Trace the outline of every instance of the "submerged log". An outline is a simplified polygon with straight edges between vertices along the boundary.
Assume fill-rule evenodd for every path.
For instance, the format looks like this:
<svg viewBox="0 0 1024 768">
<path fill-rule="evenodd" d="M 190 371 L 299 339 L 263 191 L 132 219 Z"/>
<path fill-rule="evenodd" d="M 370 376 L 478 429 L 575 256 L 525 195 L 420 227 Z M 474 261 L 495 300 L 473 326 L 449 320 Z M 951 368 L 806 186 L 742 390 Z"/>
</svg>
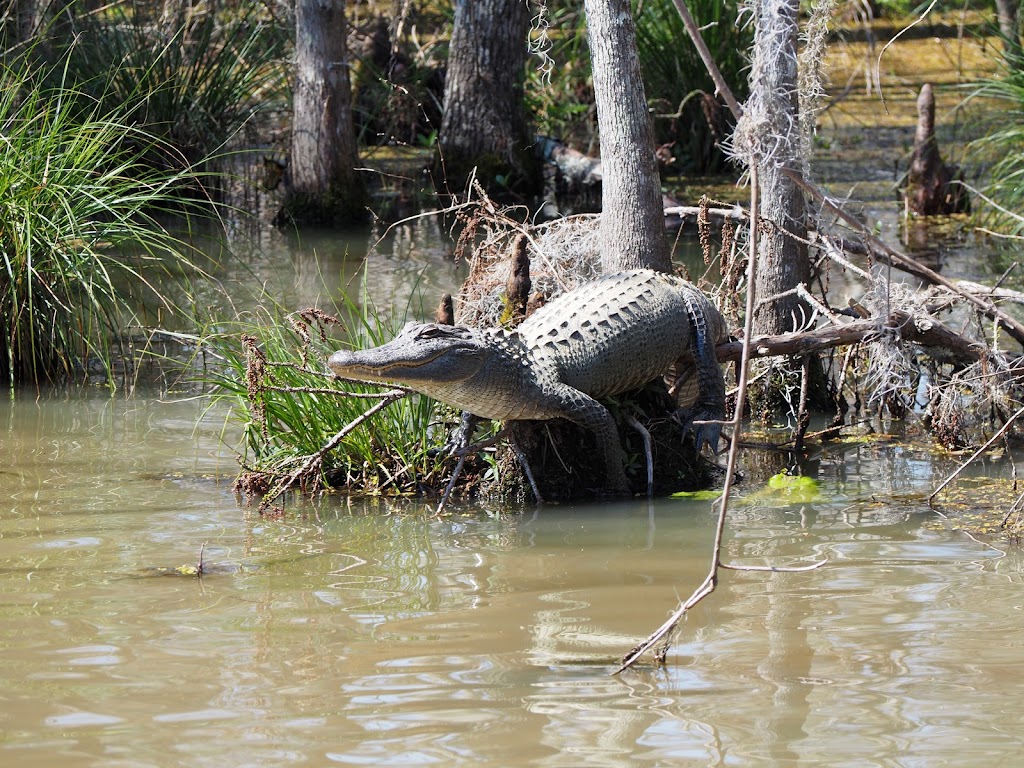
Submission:
<svg viewBox="0 0 1024 768">
<path fill-rule="evenodd" d="M 935 135 L 935 103 L 932 85 L 925 83 L 917 100 L 918 118 L 914 147 L 904 192 L 908 207 L 914 213 L 921 216 L 944 215 L 967 211 L 970 206 L 963 186 L 958 183 L 958 173 L 956 167 L 947 166 L 942 158 Z"/>
</svg>

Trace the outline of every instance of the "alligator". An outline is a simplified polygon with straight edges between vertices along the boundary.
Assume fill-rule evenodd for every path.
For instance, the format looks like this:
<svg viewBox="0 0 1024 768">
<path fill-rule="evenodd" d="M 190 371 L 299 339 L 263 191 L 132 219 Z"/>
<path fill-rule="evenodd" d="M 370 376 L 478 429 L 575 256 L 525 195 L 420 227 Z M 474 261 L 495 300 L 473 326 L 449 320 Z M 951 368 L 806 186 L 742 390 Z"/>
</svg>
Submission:
<svg viewBox="0 0 1024 768">
<path fill-rule="evenodd" d="M 633 270 L 602 276 L 557 297 L 533 313 L 514 330 L 409 322 L 390 343 L 360 351 L 338 351 L 329 358 L 328 367 L 340 378 L 399 384 L 481 418 L 499 420 L 544 420 L 564 418 L 594 432 L 603 455 L 609 484 L 615 492 L 628 492 L 623 453 L 614 417 L 598 400 L 636 389 L 668 373 L 679 362 L 678 370 L 696 372 L 697 400 L 684 416 L 684 430 L 693 426 L 697 453 L 705 443 L 717 451 L 725 405 L 725 383 L 714 352 L 717 344 L 727 339 L 726 323 L 714 305 L 696 286 L 678 277 L 649 270 Z"/>
</svg>

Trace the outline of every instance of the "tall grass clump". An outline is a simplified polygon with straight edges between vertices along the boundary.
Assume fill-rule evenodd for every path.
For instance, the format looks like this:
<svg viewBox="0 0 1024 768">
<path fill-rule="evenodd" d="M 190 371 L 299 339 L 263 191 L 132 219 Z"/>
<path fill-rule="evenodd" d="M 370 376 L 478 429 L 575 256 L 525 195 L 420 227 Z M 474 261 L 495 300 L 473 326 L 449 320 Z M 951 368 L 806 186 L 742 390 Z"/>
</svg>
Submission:
<svg viewBox="0 0 1024 768">
<path fill-rule="evenodd" d="M 988 229 L 1016 237 L 1024 236 L 1024 113 L 1024 58 L 1019 51 L 1005 52 L 1001 71 L 978 84 L 971 98 L 982 98 L 994 103 L 993 114 L 999 115 L 991 131 L 983 137 L 972 142 L 969 153 L 974 162 L 982 166 L 988 165 L 988 180 L 982 191 L 985 197 L 978 206 L 980 219 Z"/>
<path fill-rule="evenodd" d="M 125 330 L 140 323 L 143 305 L 156 303 L 171 311 L 177 309 L 164 290 L 163 276 L 173 271 L 179 277 L 193 269 L 187 249 L 160 224 L 156 216 L 170 207 L 182 210 L 175 200 L 182 176 L 154 172 L 139 165 L 138 150 L 156 144 L 152 137 L 118 120 L 82 112 L 83 95 L 67 88 L 42 86 L 27 70 L 0 66 L 0 373 L 12 388 L 18 383 L 85 377 L 90 361 L 109 372 Z"/>
<path fill-rule="evenodd" d="M 114 2 L 81 17 L 82 31 L 69 53 L 71 75 L 80 88 L 89 93 L 107 111 L 161 139 L 161 145 L 175 150 L 149 158 L 153 164 L 198 163 L 223 150 L 234 134 L 259 112 L 282 108 L 286 101 L 286 70 L 284 60 L 289 31 L 270 11 L 270 6 L 254 0 L 228 3 L 193 4 L 167 0 L 163 3 Z"/>
<path fill-rule="evenodd" d="M 339 348 L 362 348 L 380 345 L 392 339 L 401 323 L 376 311 L 364 298 L 360 305 L 347 299 L 336 315 L 313 309 L 287 315 L 278 307 L 249 315 L 205 338 L 204 344 L 221 363 L 205 377 L 213 387 L 213 401 L 228 402 L 242 427 L 240 487 L 250 495 L 262 496 L 274 489 L 298 484 L 310 490 L 329 485 L 367 494 L 406 494 L 438 489 L 443 468 L 431 454 L 445 436 L 444 424 L 452 415 L 442 406 L 418 394 L 397 399 L 347 434 L 332 450 L 322 451 L 338 433 L 374 405 L 388 388 L 338 380 L 327 370 L 326 359 Z"/>
</svg>

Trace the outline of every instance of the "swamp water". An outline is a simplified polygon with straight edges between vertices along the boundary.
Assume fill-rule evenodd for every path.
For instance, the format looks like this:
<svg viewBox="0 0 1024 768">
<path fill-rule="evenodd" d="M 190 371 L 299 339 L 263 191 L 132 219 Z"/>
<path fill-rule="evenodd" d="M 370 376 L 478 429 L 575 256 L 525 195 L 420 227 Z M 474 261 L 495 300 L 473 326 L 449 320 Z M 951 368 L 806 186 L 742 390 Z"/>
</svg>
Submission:
<svg viewBox="0 0 1024 768">
<path fill-rule="evenodd" d="M 1024 559 L 1016 546 L 986 544 L 940 526 L 919 494 L 938 483 L 952 465 L 905 446 L 865 444 L 822 457 L 818 497 L 794 501 L 741 488 L 753 501 L 736 505 L 725 548 L 727 562 L 784 564 L 828 557 L 827 566 L 809 573 L 724 573 L 720 588 L 693 611 L 663 668 L 646 665 L 612 678 L 615 662 L 704 578 L 715 521 L 709 502 L 668 499 L 540 508 L 463 507 L 438 520 L 421 504 L 350 503 L 334 494 L 315 504 L 292 503 L 282 519 L 262 519 L 241 505 L 229 488 L 235 470 L 220 444 L 222 421 L 195 400 L 99 397 L 15 401 L 0 406 L 4 466 L 0 477 L 0 764 L 15 766 L 539 765 L 566 766 L 816 764 L 839 765 L 1010 765 L 1020 756 L 1024 675 Z M 173 571 L 196 563 L 202 545 L 207 574 L 200 579 Z"/>
<path fill-rule="evenodd" d="M 1022 750 L 1024 663 L 1024 558 L 1016 545 L 978 541 L 946 527 L 923 500 L 957 463 L 910 444 L 851 443 L 818 457 L 818 494 L 792 498 L 764 493 L 763 468 L 749 472 L 729 522 L 725 560 L 755 565 L 804 563 L 828 557 L 828 565 L 810 573 L 724 572 L 720 588 L 691 613 L 663 668 L 646 663 L 617 677 L 609 675 L 620 658 L 705 577 L 714 526 L 710 501 L 672 499 L 542 507 L 457 506 L 440 519 L 421 503 L 350 502 L 335 493 L 315 503 L 292 501 L 282 519 L 260 518 L 232 493 L 234 430 L 204 400 L 142 392 L 130 399 L 105 395 L 18 397 L 0 407 L 0 764 L 13 766 L 580 765 L 1015 765 Z M 426 270 L 399 247 L 367 265 L 379 301 L 390 301 L 420 284 L 435 293 L 456 283 L 453 268 Z M 254 265 L 261 279 L 298 308 L 346 266 L 324 246 L 318 260 Z M 974 475 L 1007 478 L 1010 461 L 975 468 Z M 206 576 L 188 576 L 202 551 Z"/>
</svg>

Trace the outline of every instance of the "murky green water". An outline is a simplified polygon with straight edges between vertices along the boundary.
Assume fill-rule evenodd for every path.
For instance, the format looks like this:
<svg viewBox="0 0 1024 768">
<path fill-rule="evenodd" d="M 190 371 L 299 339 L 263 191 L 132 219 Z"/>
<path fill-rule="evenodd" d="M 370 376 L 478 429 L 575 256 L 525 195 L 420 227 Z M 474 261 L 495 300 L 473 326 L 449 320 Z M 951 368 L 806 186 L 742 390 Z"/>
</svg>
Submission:
<svg viewBox="0 0 1024 768">
<path fill-rule="evenodd" d="M 934 516 L 920 501 L 878 502 L 935 483 L 949 469 L 906 447 L 861 447 L 822 462 L 822 500 L 799 505 L 765 501 L 735 508 L 726 549 L 730 561 L 758 564 L 829 558 L 829 565 L 813 573 L 725 573 L 722 586 L 689 617 L 666 665 L 609 676 L 616 661 L 704 578 L 714 519 L 707 502 L 662 501 L 511 510 L 474 507 L 437 520 L 415 503 L 394 508 L 347 505 L 336 495 L 275 520 L 256 518 L 230 492 L 234 468 L 219 446 L 221 421 L 210 414 L 194 432 L 201 401 L 96 397 L 0 404 L 0 763 L 19 766 L 536 765 L 1010 765 L 1021 751 L 1024 634 L 1021 554 L 929 526 Z M 195 562 L 203 544 L 210 574 L 201 579 L 160 574 Z"/>
</svg>

